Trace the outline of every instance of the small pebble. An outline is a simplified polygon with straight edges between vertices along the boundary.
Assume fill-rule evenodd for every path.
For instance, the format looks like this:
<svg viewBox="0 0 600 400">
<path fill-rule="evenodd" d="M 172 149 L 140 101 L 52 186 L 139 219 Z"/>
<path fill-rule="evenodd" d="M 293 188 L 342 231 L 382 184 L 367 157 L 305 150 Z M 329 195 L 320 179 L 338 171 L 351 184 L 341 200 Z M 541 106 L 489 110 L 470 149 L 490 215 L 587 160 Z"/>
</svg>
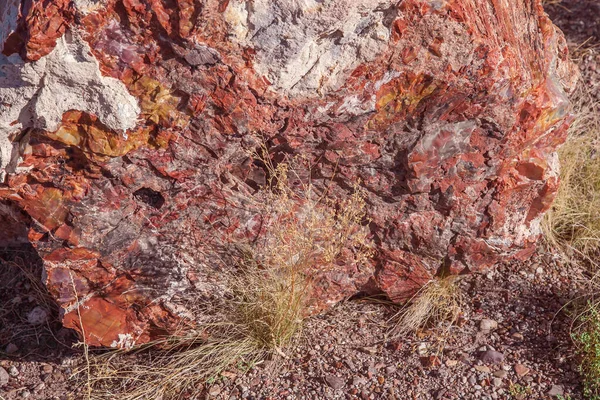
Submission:
<svg viewBox="0 0 600 400">
<path fill-rule="evenodd" d="M 520 377 L 527 375 L 530 371 L 530 369 L 521 364 L 516 364 L 514 367 L 515 373 Z"/>
<path fill-rule="evenodd" d="M 368 381 L 365 377 L 359 376 L 354 376 L 353 379 L 352 384 L 357 387 L 360 386 L 364 385 L 368 383 Z"/>
<path fill-rule="evenodd" d="M 209 395 L 214 396 L 218 396 L 221 392 L 221 387 L 217 385 L 213 385 L 209 390 Z"/>
<path fill-rule="evenodd" d="M 8 373 L 4 368 L 0 367 L 0 387 L 4 386 L 5 385 L 9 382 L 10 377 Z"/>
<path fill-rule="evenodd" d="M 489 367 L 485 366 L 475 366 L 474 368 L 478 371 L 484 373 L 489 373 L 491 372 Z"/>
<path fill-rule="evenodd" d="M 448 359 L 447 361 L 446 359 L 445 365 L 449 367 L 453 367 L 457 365 L 458 364 L 458 360 L 452 360 Z"/>
<path fill-rule="evenodd" d="M 5 352 L 8 354 L 13 354 L 17 352 L 18 351 L 18 347 L 14 344 L 13 343 L 9 343 L 6 347 Z"/>
<path fill-rule="evenodd" d="M 564 390 L 562 385 L 552 385 L 552 386 L 549 392 L 548 391 L 548 395 L 553 396 L 563 396 L 564 394 Z"/>
<path fill-rule="evenodd" d="M 489 319 L 482 319 L 480 323 L 480 330 L 483 332 L 489 332 L 498 328 L 498 324 L 495 320 Z"/>
<path fill-rule="evenodd" d="M 501 353 L 496 351 L 490 350 L 489 350 L 485 352 L 480 357 L 483 362 L 487 364 L 497 364 L 503 361 L 505 356 Z"/>
<path fill-rule="evenodd" d="M 39 306 L 37 306 L 27 314 L 27 320 L 29 324 L 34 325 L 40 325 L 46 323 L 46 322 L 48 318 L 48 312 L 43 308 Z"/>
<path fill-rule="evenodd" d="M 508 372 L 502 369 L 500 370 L 496 371 L 492 374 L 496 377 L 499 378 L 506 378 L 508 376 Z"/>
<path fill-rule="evenodd" d="M 326 375 L 325 378 L 326 383 L 332 388 L 336 390 L 342 389 L 344 387 L 345 383 L 343 379 L 334 375 Z"/>
</svg>

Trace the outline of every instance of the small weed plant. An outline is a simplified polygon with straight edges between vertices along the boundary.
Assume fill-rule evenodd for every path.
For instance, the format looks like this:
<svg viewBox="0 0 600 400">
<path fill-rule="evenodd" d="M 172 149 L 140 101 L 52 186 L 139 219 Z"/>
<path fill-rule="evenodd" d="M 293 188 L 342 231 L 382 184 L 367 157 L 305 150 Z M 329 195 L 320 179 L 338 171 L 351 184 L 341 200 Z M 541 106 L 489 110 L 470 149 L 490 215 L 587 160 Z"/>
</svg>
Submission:
<svg viewBox="0 0 600 400">
<path fill-rule="evenodd" d="M 584 394 L 587 399 L 600 400 L 600 303 L 589 301 L 585 310 L 577 318 L 577 325 L 573 330 L 571 336 L 576 345 L 581 360 L 580 365 L 580 372 L 583 378 Z"/>
<path fill-rule="evenodd" d="M 517 400 L 521 400 L 527 398 L 527 396 L 531 395 L 532 391 L 530 387 L 521 385 L 522 384 L 510 384 L 509 387 L 509 393 L 512 398 Z"/>
</svg>

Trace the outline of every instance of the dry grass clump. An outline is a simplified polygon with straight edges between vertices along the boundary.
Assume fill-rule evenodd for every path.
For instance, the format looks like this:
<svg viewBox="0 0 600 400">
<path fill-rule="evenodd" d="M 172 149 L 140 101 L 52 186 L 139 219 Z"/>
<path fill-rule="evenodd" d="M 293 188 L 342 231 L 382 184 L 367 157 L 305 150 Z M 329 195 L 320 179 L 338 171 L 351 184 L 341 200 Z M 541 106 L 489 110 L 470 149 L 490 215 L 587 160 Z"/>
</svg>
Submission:
<svg viewBox="0 0 600 400">
<path fill-rule="evenodd" d="M 393 327 L 390 332 L 392 336 L 400 337 L 426 328 L 431 326 L 438 327 L 445 323 L 448 329 L 457 321 L 461 313 L 462 307 L 462 294 L 459 287 L 456 283 L 459 278 L 456 276 L 450 276 L 445 278 L 437 277 L 432 279 L 417 292 L 413 297 L 391 320 Z"/>
<path fill-rule="evenodd" d="M 274 166 L 264 148 L 262 153 L 254 155 L 263 161 L 269 175 L 269 190 L 265 191 L 261 214 L 264 218 L 265 234 L 254 244 L 243 248 L 245 256 L 240 269 L 240 273 L 233 276 L 230 285 L 239 300 L 238 309 L 244 325 L 251 326 L 265 346 L 277 349 L 287 343 L 297 330 L 306 311 L 307 303 L 306 294 L 310 292 L 311 276 L 334 269 L 337 261 L 351 262 L 360 264 L 366 262 L 372 252 L 368 244 L 367 232 L 362 226 L 366 206 L 362 190 L 355 184 L 353 195 L 345 199 L 338 200 L 328 197 L 327 193 L 319 195 L 310 181 L 304 183 L 297 171 L 307 171 L 310 177 L 310 168 L 307 162 L 299 158 Z M 351 256 L 347 258 L 348 254 L 345 249 L 350 250 Z"/>
<path fill-rule="evenodd" d="M 124 360 L 118 353 L 95 357 L 89 377 L 93 389 L 91 398 L 128 400 L 188 398 L 200 395 L 205 384 L 238 373 L 259 363 L 266 357 L 276 355 L 285 357 L 285 348 L 299 333 L 308 310 L 312 275 L 333 269 L 338 261 L 363 263 L 371 254 L 363 224 L 365 204 L 362 192 L 356 187 L 353 195 L 343 200 L 335 200 L 324 194 L 318 194 L 310 181 L 302 181 L 298 175 L 298 169 L 306 165 L 300 160 L 296 159 L 274 166 L 264 148 L 256 155 L 265 165 L 269 178 L 267 187 L 254 199 L 249 199 L 259 211 L 263 220 L 263 233 L 257 242 L 238 243 L 231 247 L 231 263 L 225 277 L 227 289 L 226 299 L 216 304 L 204 304 L 206 315 L 213 315 L 212 319 L 199 325 L 196 333 L 179 337 L 169 337 L 146 346 L 155 349 Z"/>
<path fill-rule="evenodd" d="M 586 88 L 581 85 L 572 98 L 576 118 L 570 129 L 568 141 L 559 151 L 561 166 L 560 178 L 561 182 L 557 195 L 552 207 L 546 215 L 542 225 L 546 239 L 551 247 L 568 256 L 576 255 L 588 257 L 595 253 L 600 247 L 600 110 L 599 106 Z"/>
</svg>

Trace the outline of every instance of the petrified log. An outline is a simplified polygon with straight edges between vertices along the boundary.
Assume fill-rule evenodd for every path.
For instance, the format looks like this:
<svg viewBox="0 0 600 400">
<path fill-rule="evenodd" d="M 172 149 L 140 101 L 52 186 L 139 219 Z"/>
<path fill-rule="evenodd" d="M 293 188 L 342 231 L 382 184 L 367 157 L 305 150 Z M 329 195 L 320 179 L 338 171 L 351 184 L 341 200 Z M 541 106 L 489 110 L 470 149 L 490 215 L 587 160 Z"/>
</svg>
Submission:
<svg viewBox="0 0 600 400">
<path fill-rule="evenodd" d="M 157 0 L 7 0 L 0 2 L 0 164 L 3 182 L 0 186 L 0 240 L 4 245 L 30 241 L 44 260 L 46 285 L 64 311 L 64 325 L 81 330 L 77 308 L 90 345 L 120 345 L 143 342 L 174 328 L 190 286 L 209 292 L 219 290 L 218 275 L 204 251 L 216 238 L 222 243 L 257 234 L 257 215 L 243 203 L 264 183 L 264 172 L 247 154 L 264 140 L 274 161 L 288 155 L 304 155 L 312 164 L 312 183 L 339 196 L 346 196 L 358 180 L 367 194 L 371 235 L 378 250 L 370 265 L 347 266 L 316 276 L 313 296 L 319 309 L 360 292 L 383 292 L 399 302 L 437 274 L 481 271 L 508 257 L 528 258 L 539 235 L 539 220 L 550 205 L 558 185 L 556 148 L 563 142 L 570 119 L 568 96 L 577 78 L 562 35 L 546 16 L 539 0 Z"/>
</svg>

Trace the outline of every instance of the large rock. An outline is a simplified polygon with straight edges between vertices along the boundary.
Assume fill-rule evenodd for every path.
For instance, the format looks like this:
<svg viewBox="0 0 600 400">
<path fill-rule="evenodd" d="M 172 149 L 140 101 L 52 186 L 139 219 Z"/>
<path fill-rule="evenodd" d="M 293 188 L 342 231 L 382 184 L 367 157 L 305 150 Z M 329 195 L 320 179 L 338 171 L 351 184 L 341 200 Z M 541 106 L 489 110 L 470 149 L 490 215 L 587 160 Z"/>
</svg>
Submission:
<svg viewBox="0 0 600 400">
<path fill-rule="evenodd" d="M 570 119 L 568 96 L 577 78 L 562 35 L 546 16 L 539 0 L 496 1 L 492 0 L 10 0 L 0 3 L 0 166 L 5 181 L 0 187 L 0 240 L 4 245 L 30 241 L 45 261 L 45 283 L 64 311 L 64 324 L 85 332 L 88 344 L 113 346 L 140 343 L 174 329 L 189 296 L 220 291 L 219 273 L 210 256 L 214 243 L 230 243 L 255 236 L 258 216 L 248 200 L 264 182 L 264 172 L 247 154 L 264 140 L 274 161 L 289 155 L 305 155 L 313 165 L 311 182 L 338 197 L 346 196 L 359 181 L 367 193 L 371 235 L 378 251 L 370 265 L 347 265 L 316 275 L 313 296 L 316 311 L 359 292 L 382 292 L 401 302 L 436 274 L 479 272 L 508 257 L 526 258 L 532 251 L 542 215 L 552 201 L 558 185 L 556 148 L 563 142 Z"/>
</svg>

